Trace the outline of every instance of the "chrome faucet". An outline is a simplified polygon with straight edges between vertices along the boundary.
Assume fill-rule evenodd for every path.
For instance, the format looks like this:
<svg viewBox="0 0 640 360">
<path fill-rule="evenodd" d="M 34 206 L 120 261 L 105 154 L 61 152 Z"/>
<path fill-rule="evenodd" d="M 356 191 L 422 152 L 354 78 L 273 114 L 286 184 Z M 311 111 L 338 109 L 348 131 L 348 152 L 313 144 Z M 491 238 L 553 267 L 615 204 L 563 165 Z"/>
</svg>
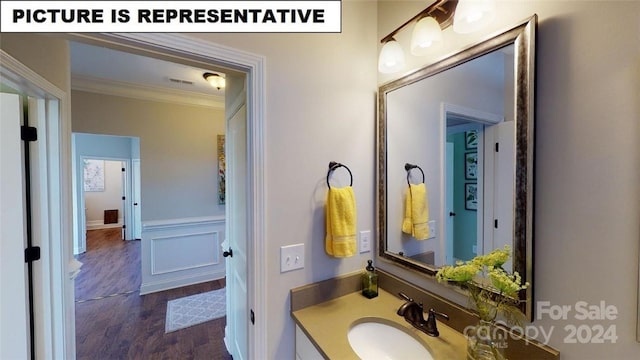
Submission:
<svg viewBox="0 0 640 360">
<path fill-rule="evenodd" d="M 429 314 L 426 321 L 423 316 L 424 310 L 422 303 L 417 303 L 405 294 L 401 292 L 399 295 L 407 301 L 398 309 L 397 314 L 404 317 L 405 320 L 414 327 L 426 333 L 427 335 L 435 337 L 439 336 L 439 332 L 437 328 L 436 316 L 439 316 L 449 321 L 449 316 L 445 314 L 437 312 L 432 308 L 429 310 Z"/>
</svg>

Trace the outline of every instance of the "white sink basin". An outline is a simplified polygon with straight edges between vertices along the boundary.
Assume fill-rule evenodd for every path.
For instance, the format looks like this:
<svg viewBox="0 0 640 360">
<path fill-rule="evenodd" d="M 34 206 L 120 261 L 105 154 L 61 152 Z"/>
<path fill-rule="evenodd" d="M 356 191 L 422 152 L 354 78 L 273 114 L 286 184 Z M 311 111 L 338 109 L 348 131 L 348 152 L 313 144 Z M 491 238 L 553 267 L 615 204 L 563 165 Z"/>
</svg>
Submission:
<svg viewBox="0 0 640 360">
<path fill-rule="evenodd" d="M 401 360 L 412 359 L 433 360 L 433 357 L 426 347 L 415 337 L 400 326 L 391 322 L 386 322 L 382 319 L 373 319 L 357 323 L 348 331 L 348 339 L 352 348 L 361 359 L 366 360 L 392 360 L 396 359 Z"/>
</svg>

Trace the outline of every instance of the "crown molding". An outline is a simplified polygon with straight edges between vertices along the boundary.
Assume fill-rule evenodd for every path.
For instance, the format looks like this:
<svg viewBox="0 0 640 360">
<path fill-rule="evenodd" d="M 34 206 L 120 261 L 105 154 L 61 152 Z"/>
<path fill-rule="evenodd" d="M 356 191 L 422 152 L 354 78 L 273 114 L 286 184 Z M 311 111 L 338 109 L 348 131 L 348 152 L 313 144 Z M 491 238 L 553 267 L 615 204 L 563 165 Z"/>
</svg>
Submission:
<svg viewBox="0 0 640 360">
<path fill-rule="evenodd" d="M 159 87 L 142 85 L 131 83 L 104 79 L 81 75 L 71 75 L 71 89 L 73 90 L 138 99 L 184 105 L 196 106 L 219 109 L 224 109 L 225 100 L 223 96 Z"/>
</svg>

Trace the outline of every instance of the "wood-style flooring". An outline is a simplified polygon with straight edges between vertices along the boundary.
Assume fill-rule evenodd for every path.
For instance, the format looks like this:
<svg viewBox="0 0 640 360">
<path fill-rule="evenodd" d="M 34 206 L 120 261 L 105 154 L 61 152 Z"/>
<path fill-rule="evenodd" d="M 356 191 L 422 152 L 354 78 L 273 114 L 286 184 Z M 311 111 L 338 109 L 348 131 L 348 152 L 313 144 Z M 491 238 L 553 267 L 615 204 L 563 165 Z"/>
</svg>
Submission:
<svg viewBox="0 0 640 360">
<path fill-rule="evenodd" d="M 223 341 L 226 318 L 216 319 L 208 322 L 165 334 L 165 322 L 167 301 L 186 296 L 221 288 L 225 286 L 224 279 L 141 296 L 139 292 L 141 278 L 140 255 L 140 241 L 122 241 L 120 229 L 90 230 L 87 235 L 87 252 L 76 257 L 84 264 L 76 280 L 76 343 L 77 359 L 218 359 L 222 360 L 233 359 L 226 350 Z"/>
</svg>

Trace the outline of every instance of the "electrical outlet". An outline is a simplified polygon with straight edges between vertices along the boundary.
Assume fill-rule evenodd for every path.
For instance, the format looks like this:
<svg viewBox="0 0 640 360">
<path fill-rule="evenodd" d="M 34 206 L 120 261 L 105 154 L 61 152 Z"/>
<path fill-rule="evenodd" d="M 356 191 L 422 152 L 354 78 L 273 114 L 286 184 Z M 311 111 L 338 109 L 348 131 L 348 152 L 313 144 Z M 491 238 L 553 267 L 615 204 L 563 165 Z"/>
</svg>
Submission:
<svg viewBox="0 0 640 360">
<path fill-rule="evenodd" d="M 359 238 L 359 245 L 360 253 L 370 252 L 371 250 L 371 231 L 367 230 L 368 231 L 360 231 Z"/>
<path fill-rule="evenodd" d="M 294 244 L 296 245 L 281 246 L 281 273 L 293 270 L 304 268 L 304 244 Z"/>
<path fill-rule="evenodd" d="M 436 227 L 436 221 L 434 220 L 432 220 L 428 222 L 429 231 L 429 235 L 428 239 L 434 238 L 437 236 Z"/>
<path fill-rule="evenodd" d="M 472 252 L 473 254 L 477 254 L 477 245 L 473 245 L 472 248 Z"/>
</svg>

